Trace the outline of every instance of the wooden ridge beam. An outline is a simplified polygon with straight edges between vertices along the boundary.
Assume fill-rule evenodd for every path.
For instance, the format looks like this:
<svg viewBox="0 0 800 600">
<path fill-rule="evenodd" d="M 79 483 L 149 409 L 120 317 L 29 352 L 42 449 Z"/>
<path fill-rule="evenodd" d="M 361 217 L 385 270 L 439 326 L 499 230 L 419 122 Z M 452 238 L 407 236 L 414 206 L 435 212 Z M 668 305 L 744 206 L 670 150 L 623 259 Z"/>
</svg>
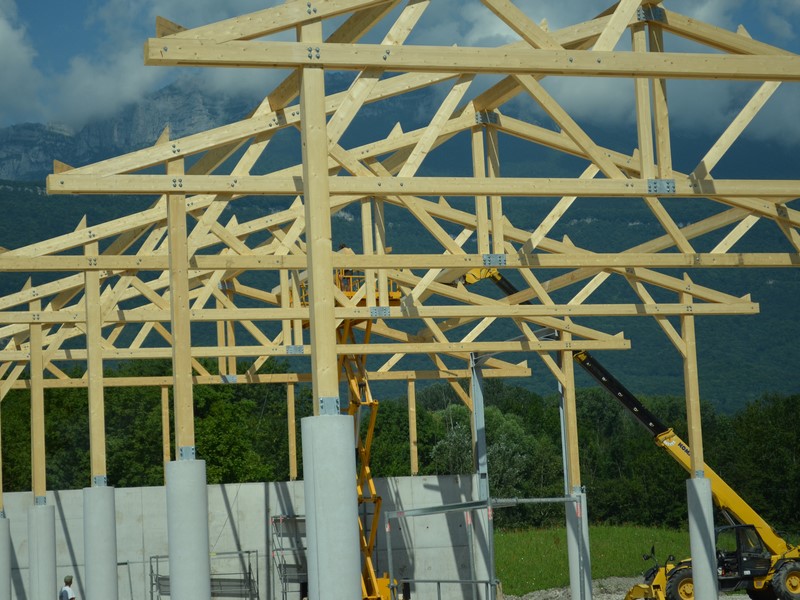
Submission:
<svg viewBox="0 0 800 600">
<path fill-rule="evenodd" d="M 520 47 L 487 48 L 465 47 L 406 46 L 388 48 L 380 44 L 339 44 L 321 43 L 312 45 L 296 42 L 229 42 L 221 44 L 214 40 L 176 40 L 158 38 L 148 40 L 145 45 L 145 64 L 152 65 L 280 68 L 314 66 L 332 70 L 362 70 L 366 68 L 380 68 L 388 72 L 487 73 L 575 76 L 622 77 L 652 77 L 668 79 L 693 79 L 779 81 L 800 81 L 800 57 L 789 55 L 735 55 L 663 52 L 642 54 L 629 52 L 576 50 L 533 49 Z"/>
</svg>

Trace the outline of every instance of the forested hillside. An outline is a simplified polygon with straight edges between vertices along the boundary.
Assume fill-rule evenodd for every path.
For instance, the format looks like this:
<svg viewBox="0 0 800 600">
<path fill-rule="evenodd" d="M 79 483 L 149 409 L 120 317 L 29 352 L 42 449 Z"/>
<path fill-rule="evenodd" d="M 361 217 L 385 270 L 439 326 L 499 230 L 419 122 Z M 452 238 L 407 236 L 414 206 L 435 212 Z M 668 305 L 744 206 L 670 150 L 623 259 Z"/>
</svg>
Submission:
<svg viewBox="0 0 800 600">
<path fill-rule="evenodd" d="M 591 520 L 596 523 L 635 524 L 675 527 L 686 524 L 685 483 L 687 476 L 614 401 L 599 389 L 584 389 L 578 395 L 581 471 L 588 494 Z M 766 395 L 728 416 L 707 403 L 702 406 L 706 461 L 776 528 L 800 533 L 800 430 L 797 426 L 800 395 Z M 286 387 L 277 385 L 195 386 L 197 454 L 206 461 L 209 484 L 289 479 Z M 501 380 L 486 380 L 486 425 L 491 494 L 495 497 L 550 497 L 563 495 L 560 428 L 557 397 L 545 397 Z M 160 389 L 107 388 L 105 393 L 109 484 L 120 487 L 163 484 Z M 473 470 L 469 413 L 445 384 L 435 384 L 421 389 L 416 403 L 420 474 L 468 473 Z M 48 390 L 46 408 L 48 489 L 77 489 L 90 484 L 88 414 L 85 389 Z M 4 491 L 30 490 L 30 459 L 29 394 L 24 391 L 12 391 L 2 405 L 2 446 Z M 381 401 L 372 456 L 373 473 L 378 477 L 410 474 L 407 403 L 404 397 Z M 498 510 L 497 523 L 502 527 L 558 524 L 563 520 L 563 510 L 557 505 Z M 685 437 L 685 407 L 682 398 L 662 396 L 641 399 L 658 416 Z M 151 362 L 109 373 L 115 375 L 167 374 L 171 366 L 165 362 Z M 311 414 L 310 388 L 301 388 L 298 398 L 296 431 L 299 439 L 299 418 Z M 284 372 L 288 365 L 271 361 L 263 369 Z"/>
</svg>

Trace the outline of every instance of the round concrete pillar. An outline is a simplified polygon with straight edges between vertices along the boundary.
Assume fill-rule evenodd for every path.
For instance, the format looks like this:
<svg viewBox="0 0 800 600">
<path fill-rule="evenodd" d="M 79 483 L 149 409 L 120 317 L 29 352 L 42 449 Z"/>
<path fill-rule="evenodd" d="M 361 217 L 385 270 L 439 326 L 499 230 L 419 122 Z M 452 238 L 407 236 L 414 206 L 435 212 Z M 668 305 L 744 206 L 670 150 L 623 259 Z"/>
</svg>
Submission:
<svg viewBox="0 0 800 600">
<path fill-rule="evenodd" d="M 0 517 L 0 598 L 11 598 L 11 550 L 10 527 L 10 521 L 4 517 Z"/>
<path fill-rule="evenodd" d="M 713 516 L 713 504 L 710 479 L 702 478 L 687 479 L 688 519 L 689 523 L 690 545 L 692 560 L 692 572 L 695 598 L 717 598 L 718 594 L 717 565 L 716 559 L 715 534 Z"/>
<path fill-rule="evenodd" d="M 309 600 L 358 600 L 362 597 L 361 586 L 361 566 L 356 485 L 354 422 L 350 415 L 323 415 L 304 418 L 301 422 L 303 457 L 309 591 Z"/>
<path fill-rule="evenodd" d="M 208 503 L 205 460 L 181 460 L 168 463 L 166 469 L 167 518 L 169 555 L 170 600 L 210 600 L 210 591 L 209 533 L 208 524 Z"/>
<path fill-rule="evenodd" d="M 33 505 L 28 512 L 29 571 L 29 600 L 52 600 L 57 594 L 60 589 L 56 569 L 55 520 L 55 511 L 53 506 L 45 505 Z"/>
<path fill-rule="evenodd" d="M 114 487 L 99 486 L 83 489 L 84 533 L 84 550 L 85 580 L 87 600 L 110 598 L 114 599 L 118 598 L 117 555 L 115 506 Z"/>
</svg>

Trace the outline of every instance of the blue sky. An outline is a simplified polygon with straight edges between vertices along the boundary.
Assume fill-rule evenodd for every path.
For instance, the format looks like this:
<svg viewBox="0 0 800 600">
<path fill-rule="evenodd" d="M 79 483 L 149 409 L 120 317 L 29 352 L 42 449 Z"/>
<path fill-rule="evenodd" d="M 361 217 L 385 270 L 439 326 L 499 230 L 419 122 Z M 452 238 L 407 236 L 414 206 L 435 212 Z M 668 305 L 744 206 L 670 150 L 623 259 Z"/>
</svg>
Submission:
<svg viewBox="0 0 800 600">
<path fill-rule="evenodd" d="M 155 18 L 158 14 L 190 28 L 279 3 L 275 0 L 90 0 L 74 2 L 62 0 L 0 0 L 0 71 L 4 80 L 0 90 L 0 127 L 28 121 L 64 123 L 75 129 L 95 117 L 110 115 L 142 95 L 154 91 L 178 76 L 175 69 L 143 66 L 142 49 L 145 38 L 154 35 Z M 732 30 L 742 23 L 753 37 L 800 53 L 800 0 L 665 0 L 665 7 Z M 478 0 L 433 0 L 411 43 L 431 43 L 446 40 L 465 45 L 494 45 L 515 39 L 507 27 L 488 13 Z M 611 79 L 592 83 L 591 94 L 574 82 L 551 84 L 554 93 L 579 117 L 596 118 L 598 102 L 606 102 L 610 108 L 603 112 L 602 119 L 629 119 L 630 101 L 621 97 L 623 86 Z M 686 128 L 720 121 L 743 102 L 752 87 L 723 83 L 700 93 L 690 90 L 675 94 L 678 108 L 702 95 L 704 101 L 702 109 L 687 109 Z M 589 18 L 607 7 L 609 0 L 514 0 L 517 5 L 538 22 L 545 18 L 553 29 Z M 771 117 L 760 117 L 761 136 L 785 137 L 788 126 L 793 138 L 800 140 L 800 84 L 786 84 L 770 102 Z M 260 92 L 268 88 L 277 75 L 239 70 L 195 69 L 206 85 L 219 90 Z"/>
</svg>

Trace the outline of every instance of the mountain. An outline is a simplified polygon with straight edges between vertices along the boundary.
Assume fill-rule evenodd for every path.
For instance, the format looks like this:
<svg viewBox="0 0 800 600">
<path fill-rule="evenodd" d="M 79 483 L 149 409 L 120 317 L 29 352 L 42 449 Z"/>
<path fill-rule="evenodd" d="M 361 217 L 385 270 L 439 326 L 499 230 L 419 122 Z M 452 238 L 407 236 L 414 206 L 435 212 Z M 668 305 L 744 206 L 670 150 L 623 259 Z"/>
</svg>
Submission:
<svg viewBox="0 0 800 600">
<path fill-rule="evenodd" d="M 185 87 L 190 84 L 178 82 L 162 89 L 123 109 L 113 116 L 90 122 L 76 132 L 63 125 L 27 123 L 0 129 L 0 179 L 23 181 L 41 181 L 51 172 L 54 159 L 76 166 L 92 163 L 151 145 L 156 141 L 165 125 L 169 124 L 173 138 L 206 130 L 244 117 L 254 107 L 254 100 L 245 96 L 214 95 L 195 93 Z"/>
</svg>

